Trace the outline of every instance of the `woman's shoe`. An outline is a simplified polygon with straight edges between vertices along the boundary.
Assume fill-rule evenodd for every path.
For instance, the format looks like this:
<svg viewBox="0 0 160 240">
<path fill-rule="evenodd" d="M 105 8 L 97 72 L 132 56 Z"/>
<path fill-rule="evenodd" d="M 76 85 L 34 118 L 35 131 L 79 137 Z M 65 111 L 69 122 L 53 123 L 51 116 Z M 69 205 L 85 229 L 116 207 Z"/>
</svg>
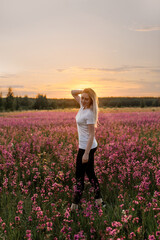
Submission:
<svg viewBox="0 0 160 240">
<path fill-rule="evenodd" d="M 103 200 L 102 205 L 102 207 L 105 208 L 106 206 L 105 202 Z"/>
<path fill-rule="evenodd" d="M 106 205 L 102 199 L 103 198 L 100 198 L 95 200 L 95 204 L 96 206 L 100 206 L 105 207 Z"/>
<path fill-rule="evenodd" d="M 78 204 L 76 204 L 72 203 L 71 207 L 71 211 L 78 210 Z"/>
</svg>

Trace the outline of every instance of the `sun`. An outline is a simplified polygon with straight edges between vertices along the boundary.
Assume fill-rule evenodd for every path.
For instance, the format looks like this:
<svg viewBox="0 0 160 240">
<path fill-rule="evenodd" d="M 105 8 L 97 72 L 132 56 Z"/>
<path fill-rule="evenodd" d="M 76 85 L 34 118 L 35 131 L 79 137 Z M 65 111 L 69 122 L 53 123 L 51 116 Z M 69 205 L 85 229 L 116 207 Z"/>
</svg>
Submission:
<svg viewBox="0 0 160 240">
<path fill-rule="evenodd" d="M 82 83 L 80 83 L 81 81 L 78 82 L 81 84 L 79 84 L 77 83 L 72 85 L 72 88 L 75 89 L 82 89 L 82 90 L 86 88 L 89 88 L 96 89 L 96 85 L 95 84 L 91 82 L 86 80 L 86 82 Z"/>
</svg>

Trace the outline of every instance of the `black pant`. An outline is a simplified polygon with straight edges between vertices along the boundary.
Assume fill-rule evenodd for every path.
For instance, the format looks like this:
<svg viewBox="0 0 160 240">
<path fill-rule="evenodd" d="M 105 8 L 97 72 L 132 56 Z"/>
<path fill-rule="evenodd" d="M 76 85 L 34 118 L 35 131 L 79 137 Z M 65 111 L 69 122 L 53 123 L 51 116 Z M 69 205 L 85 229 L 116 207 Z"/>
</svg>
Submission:
<svg viewBox="0 0 160 240">
<path fill-rule="evenodd" d="M 79 149 L 77 156 L 76 163 L 76 187 L 75 189 L 73 203 L 77 204 L 80 202 L 84 188 L 84 179 L 85 173 L 86 173 L 92 186 L 93 188 L 94 186 L 95 198 L 96 199 L 101 198 L 100 189 L 99 183 L 94 171 L 94 154 L 97 148 L 97 147 L 95 148 L 90 150 L 89 155 L 89 159 L 87 163 L 82 163 L 82 158 L 84 154 L 85 150 L 83 149 Z"/>
</svg>

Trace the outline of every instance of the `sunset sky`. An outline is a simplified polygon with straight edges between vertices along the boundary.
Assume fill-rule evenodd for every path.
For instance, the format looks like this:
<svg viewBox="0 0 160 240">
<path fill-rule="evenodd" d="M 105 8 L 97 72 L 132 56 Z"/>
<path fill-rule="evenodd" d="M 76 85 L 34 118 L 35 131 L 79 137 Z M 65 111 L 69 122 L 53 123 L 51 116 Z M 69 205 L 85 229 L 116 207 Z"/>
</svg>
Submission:
<svg viewBox="0 0 160 240">
<path fill-rule="evenodd" d="M 46 94 L 48 98 L 72 98 L 70 93 L 71 89 L 82 89 L 86 87 L 90 87 L 94 89 L 99 97 L 118 96 L 160 96 L 160 0 L 0 0 L 0 91 L 5 98 L 9 86 L 12 87 L 15 96 L 21 96 L 36 97 L 37 93 Z"/>
</svg>

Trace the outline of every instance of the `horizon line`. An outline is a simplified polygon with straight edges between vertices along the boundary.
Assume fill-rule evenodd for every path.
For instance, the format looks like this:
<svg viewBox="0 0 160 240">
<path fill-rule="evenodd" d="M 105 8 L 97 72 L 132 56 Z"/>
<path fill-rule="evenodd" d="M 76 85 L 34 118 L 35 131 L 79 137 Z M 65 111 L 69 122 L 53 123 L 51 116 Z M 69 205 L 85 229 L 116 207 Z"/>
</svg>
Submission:
<svg viewBox="0 0 160 240">
<path fill-rule="evenodd" d="M 160 98 L 160 96 L 106 96 L 104 97 L 97 97 L 100 98 Z M 16 97 L 20 98 L 19 97 L 23 98 L 27 96 L 29 98 L 37 99 L 35 98 L 37 98 L 38 94 L 37 93 L 37 96 L 35 97 L 30 97 L 26 95 L 22 97 L 23 96 L 14 96 L 14 98 L 18 98 Z M 49 98 L 46 96 L 46 98 L 49 99 L 64 99 L 69 100 L 74 99 L 74 97 L 72 98 Z M 46 94 L 39 94 L 40 95 L 41 95 L 45 96 Z M 2 99 L 6 98 L 8 97 L 3 97 L 2 95 Z"/>
</svg>

